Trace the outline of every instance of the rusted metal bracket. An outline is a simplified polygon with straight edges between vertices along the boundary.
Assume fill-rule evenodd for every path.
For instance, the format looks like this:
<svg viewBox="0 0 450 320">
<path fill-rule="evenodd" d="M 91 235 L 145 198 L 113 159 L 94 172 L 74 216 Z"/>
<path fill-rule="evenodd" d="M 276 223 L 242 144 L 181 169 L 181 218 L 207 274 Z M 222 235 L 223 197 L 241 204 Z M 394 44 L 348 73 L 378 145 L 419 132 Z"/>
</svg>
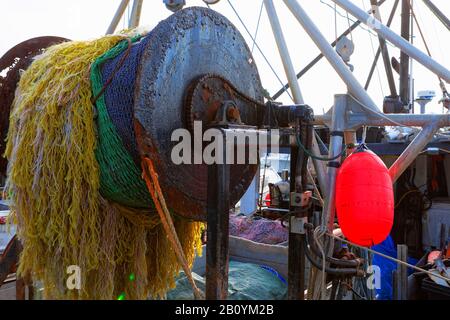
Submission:
<svg viewBox="0 0 450 320">
<path fill-rule="evenodd" d="M 3 253 L 0 257 L 0 288 L 8 276 L 8 275 L 14 272 L 18 263 L 18 258 L 20 253 L 22 249 L 22 246 L 16 235 L 10 240 Z"/>
</svg>

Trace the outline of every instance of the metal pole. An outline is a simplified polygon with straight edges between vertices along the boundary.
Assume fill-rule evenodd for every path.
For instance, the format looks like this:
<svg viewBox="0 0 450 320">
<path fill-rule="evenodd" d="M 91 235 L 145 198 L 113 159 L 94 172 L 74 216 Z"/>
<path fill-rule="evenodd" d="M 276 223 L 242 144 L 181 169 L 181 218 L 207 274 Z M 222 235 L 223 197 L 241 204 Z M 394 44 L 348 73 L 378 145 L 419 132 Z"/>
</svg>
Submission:
<svg viewBox="0 0 450 320">
<path fill-rule="evenodd" d="M 342 147 L 344 140 L 344 133 L 348 95 L 335 95 L 334 106 L 332 109 L 332 119 L 330 129 L 330 141 L 329 156 L 330 158 L 342 153 Z M 328 187 L 328 191 L 326 194 L 321 223 L 322 227 L 327 230 L 332 230 L 335 212 L 335 191 L 337 172 L 341 161 L 341 157 L 338 158 L 328 163 L 327 179 Z M 323 243 L 326 257 L 332 255 L 334 246 L 333 239 L 324 240 Z M 321 282 L 317 280 L 319 276 L 316 276 L 314 287 L 314 293 L 317 293 L 322 300 L 327 298 L 321 295 Z"/>
<path fill-rule="evenodd" d="M 208 166 L 207 210 L 207 235 L 206 258 L 206 300 L 223 300 L 227 299 L 228 287 L 229 249 L 229 220 L 230 198 L 229 186 L 230 176 L 230 166 L 226 162 L 226 151 L 227 147 L 226 140 L 226 135 L 223 131 L 223 147 L 222 164 L 213 164 Z"/>
<path fill-rule="evenodd" d="M 339 95 L 335 95 L 335 101 L 332 113 L 332 123 L 330 129 L 330 140 L 329 157 L 331 158 L 341 154 L 344 140 L 345 121 L 348 95 L 341 94 Z M 325 199 L 325 204 L 324 213 L 322 219 L 322 226 L 326 227 L 331 231 L 334 220 L 335 204 L 335 189 L 337 173 L 341 159 L 339 156 L 338 158 L 328 163 L 327 179 L 328 185 L 328 195 Z"/>
<path fill-rule="evenodd" d="M 398 276 L 397 281 L 398 281 L 397 285 L 399 290 L 398 295 L 399 300 L 407 300 L 408 284 L 408 275 L 407 271 L 408 267 L 403 264 L 397 263 L 397 268 Z M 397 245 L 397 258 L 403 262 L 407 262 L 408 248 L 406 245 Z"/>
<path fill-rule="evenodd" d="M 349 69 L 347 65 L 343 62 L 341 58 L 325 38 L 314 23 L 309 17 L 297 1 L 293 0 L 284 0 L 285 3 L 321 51 L 342 79 L 347 85 L 349 91 L 367 106 L 374 110 L 379 111 L 379 109 Z"/>
<path fill-rule="evenodd" d="M 293 300 L 304 300 L 305 273 L 305 255 L 303 251 L 303 247 L 304 235 L 296 233 L 290 223 L 289 235 L 288 275 L 288 299 Z M 295 72 L 288 50 L 277 14 L 272 0 L 264 0 L 264 3 L 281 58 L 288 81 L 295 103 L 300 104 L 304 104 L 304 102 Z M 290 191 L 301 192 L 302 186 L 298 184 L 299 180 L 305 183 L 301 177 L 297 178 L 301 173 L 301 161 L 306 161 L 302 150 L 300 150 L 294 137 L 290 137 L 293 141 L 291 142 L 290 181 Z M 318 177 L 325 177 L 325 169 L 319 161 L 315 160 L 314 165 L 315 165 Z M 296 218 L 295 208 L 291 201 L 290 208 L 290 217 Z M 319 154 L 317 143 L 315 143 L 317 150 L 313 150 L 314 154 Z M 314 143 L 316 137 L 313 135 Z M 304 141 L 304 136 L 300 138 Z"/>
<path fill-rule="evenodd" d="M 373 126 L 395 126 L 399 125 L 408 126 L 424 127 L 431 123 L 437 122 L 441 124 L 441 127 L 446 126 L 450 126 L 450 114 L 384 114 L 385 117 L 375 117 L 370 114 L 352 112 L 354 113 L 348 114 L 347 117 L 346 130 L 352 129 L 356 129 L 362 125 Z M 331 121 L 331 117 L 329 113 L 324 115 L 314 115 L 314 125 L 328 125 Z"/>
<path fill-rule="evenodd" d="M 421 132 L 417 135 L 389 169 L 389 173 L 391 177 L 393 184 L 409 166 L 416 158 L 429 142 L 442 124 L 437 123 L 435 122 L 423 128 Z"/>
<path fill-rule="evenodd" d="M 400 96 L 402 101 L 404 105 L 409 105 L 410 99 L 410 89 L 409 69 L 410 57 L 403 51 L 401 51 L 400 62 Z M 401 34 L 402 38 L 409 42 L 410 40 L 410 11 L 409 0 L 402 0 L 401 25 Z"/>
<path fill-rule="evenodd" d="M 106 35 L 114 33 L 129 3 L 129 0 L 122 0 L 110 24 L 106 32 Z"/>
<path fill-rule="evenodd" d="M 128 27 L 131 29 L 138 27 L 139 25 L 141 13 L 142 10 L 143 0 L 134 0 L 131 13 L 131 16 Z"/>
<path fill-rule="evenodd" d="M 380 55 L 381 53 L 381 47 L 379 46 L 373 62 L 364 88 L 367 90 L 369 86 L 374 72 Z M 395 15 L 398 5 L 400 0 L 395 0 L 395 2 L 390 14 L 387 24 L 387 25 L 389 28 L 391 24 Z M 358 22 L 360 22 L 359 19 Z"/>
<path fill-rule="evenodd" d="M 324 57 L 325 56 L 321 53 L 317 56 L 295 76 L 299 79 L 304 75 Z M 356 21 L 334 41 L 331 44 L 332 47 L 335 47 L 336 43 L 341 39 L 349 34 L 358 27 L 361 23 L 360 21 Z M 279 98 L 284 92 L 290 88 L 289 82 L 271 97 L 273 98 L 271 99 L 275 100 Z M 378 6 L 380 6 L 387 0 L 382 0 L 377 3 Z M 396 0 L 397 3 L 400 0 Z"/>
<path fill-rule="evenodd" d="M 294 67 L 291 59 L 289 54 L 287 46 L 275 8 L 272 0 L 264 0 L 264 4 L 268 15 L 271 26 L 281 58 L 286 75 L 288 79 L 288 83 L 293 84 L 298 81 L 296 76 Z M 299 85 L 291 85 L 290 87 L 295 103 L 299 104 L 303 104 L 304 102 Z"/>
<path fill-rule="evenodd" d="M 450 82 L 450 71 L 446 68 L 424 53 L 416 48 L 407 41 L 379 22 L 374 24 L 373 19 L 369 15 L 349 1 L 347 0 L 332 0 L 359 20 L 368 25 L 372 26 L 374 31 L 381 35 L 384 38 L 399 48 L 408 55 L 436 74 L 443 78 L 446 82 Z"/>
<path fill-rule="evenodd" d="M 444 13 L 438 8 L 429 0 L 423 0 L 423 1 L 425 4 L 433 13 L 444 25 L 449 31 L 450 29 L 450 21 Z"/>
<path fill-rule="evenodd" d="M 391 97 L 396 97 L 397 93 L 396 86 L 394 78 L 389 54 L 385 39 L 378 35 L 379 42 L 382 55 L 386 73 L 390 90 Z M 380 21 L 382 21 L 381 19 L 381 15 L 377 4 L 377 0 L 369 0 L 371 1 L 373 16 Z"/>
<path fill-rule="evenodd" d="M 272 29 L 283 64 L 284 68 L 292 94 L 293 94 L 294 102 L 298 104 L 304 104 L 304 102 L 292 62 L 288 50 L 277 14 L 272 0 L 264 0 L 265 7 L 271 24 Z M 324 163 L 318 160 L 313 159 L 314 166 L 316 170 L 320 187 L 323 193 L 325 193 L 327 189 L 326 178 L 325 180 L 326 172 L 326 168 Z M 312 136 L 312 152 L 316 155 L 320 155 L 320 150 L 315 135 Z"/>
<path fill-rule="evenodd" d="M 289 212 L 290 221 L 289 226 L 288 249 L 288 294 L 287 298 L 290 300 L 304 300 L 305 272 L 305 256 L 303 244 L 305 234 L 297 233 L 291 219 L 297 219 L 296 214 L 297 207 L 295 207 L 292 201 L 290 201 Z M 302 187 L 299 183 L 300 181 L 303 185 L 301 174 L 302 161 L 304 161 L 304 155 L 301 154 L 302 152 L 297 144 L 295 137 L 291 136 L 290 178 L 290 188 L 291 192 L 302 192 Z M 301 137 L 303 143 L 305 143 L 304 137 Z"/>
</svg>

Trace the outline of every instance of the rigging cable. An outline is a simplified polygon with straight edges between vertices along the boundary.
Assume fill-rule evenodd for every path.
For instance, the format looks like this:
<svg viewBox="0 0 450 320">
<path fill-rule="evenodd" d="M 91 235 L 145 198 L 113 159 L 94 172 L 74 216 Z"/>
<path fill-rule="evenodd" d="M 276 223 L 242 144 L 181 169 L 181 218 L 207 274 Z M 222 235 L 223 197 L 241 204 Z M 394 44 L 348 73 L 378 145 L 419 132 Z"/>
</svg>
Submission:
<svg viewBox="0 0 450 320">
<path fill-rule="evenodd" d="M 378 38 L 378 35 L 374 33 L 371 29 L 364 27 L 364 25 L 363 24 L 359 24 L 358 27 L 363 30 L 367 31 L 368 33 L 374 37 Z M 320 0 L 320 2 L 333 10 L 334 10 L 333 6 L 323 0 Z M 343 18 L 347 19 L 347 17 L 337 10 L 336 13 Z M 353 23 L 357 23 L 358 21 L 359 20 L 354 20 L 350 18 L 349 17 L 349 21 Z M 389 42 L 387 42 L 387 45 L 391 46 L 393 48 L 397 48 Z"/>
<path fill-rule="evenodd" d="M 335 235 L 331 233 L 327 232 L 326 235 L 331 238 L 335 239 L 361 249 L 372 253 L 383 257 L 387 259 L 403 265 L 413 269 L 417 271 L 423 272 L 429 275 L 431 275 L 450 282 L 450 278 L 445 277 L 441 275 L 408 263 L 406 262 L 382 253 L 369 248 L 358 245 L 352 242 Z"/>
<path fill-rule="evenodd" d="M 249 37 L 251 38 L 255 45 L 258 50 L 266 62 L 277 79 L 284 88 L 284 84 L 263 52 L 252 35 L 244 22 L 230 1 L 231 0 L 227 0 L 228 3 L 236 15 L 238 19 L 246 31 Z M 289 92 L 290 91 L 285 91 L 289 96 L 292 101 L 294 102 L 293 98 Z"/>
<path fill-rule="evenodd" d="M 383 98 L 385 96 L 381 79 L 380 71 L 379 70 L 378 64 L 377 62 L 376 67 L 377 75 L 381 92 Z M 376 57 L 375 49 L 372 37 L 371 36 L 370 31 L 369 33 L 369 38 L 373 55 Z M 361 0 L 363 7 L 365 11 L 367 10 L 365 5 L 364 0 Z"/>
<path fill-rule="evenodd" d="M 407 1 L 407 3 L 411 11 L 412 16 L 415 22 L 420 34 L 422 40 L 424 44 L 426 50 L 429 57 L 432 57 L 431 52 L 428 45 L 426 40 L 419 23 L 412 5 L 411 5 L 409 1 Z M 437 76 L 441 90 L 442 90 L 444 96 L 448 96 L 448 92 L 444 83 L 441 77 Z"/>
<path fill-rule="evenodd" d="M 251 54 L 253 55 L 254 50 L 257 37 L 259 29 L 262 13 L 264 5 L 264 1 L 262 0 L 258 18 L 257 25 L 253 41 L 252 45 Z"/>
</svg>

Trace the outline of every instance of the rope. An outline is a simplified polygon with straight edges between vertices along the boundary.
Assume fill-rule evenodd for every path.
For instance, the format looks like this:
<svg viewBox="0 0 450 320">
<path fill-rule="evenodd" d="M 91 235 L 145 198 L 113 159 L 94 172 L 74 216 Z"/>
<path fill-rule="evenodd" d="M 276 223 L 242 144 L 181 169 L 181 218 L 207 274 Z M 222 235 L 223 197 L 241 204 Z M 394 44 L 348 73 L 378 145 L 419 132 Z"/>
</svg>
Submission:
<svg viewBox="0 0 450 320">
<path fill-rule="evenodd" d="M 325 234 L 330 237 L 353 246 L 372 253 L 378 255 L 395 262 L 411 268 L 417 271 L 423 272 L 429 275 L 431 275 L 437 277 L 446 281 L 450 282 L 450 278 L 445 277 L 439 274 L 437 274 L 419 267 L 413 265 L 393 257 L 384 254 L 368 248 L 356 244 L 350 241 L 343 239 L 328 232 Z"/>
<path fill-rule="evenodd" d="M 160 218 L 166 233 L 170 241 L 180 263 L 193 289 L 194 296 L 197 300 L 204 299 L 204 295 L 196 285 L 194 280 L 188 263 L 178 236 L 170 213 L 168 209 L 161 189 L 159 184 L 157 172 L 156 173 L 151 159 L 145 157 L 142 161 L 143 176 Z"/>
<path fill-rule="evenodd" d="M 310 171 L 311 170 L 307 170 L 308 176 L 312 183 L 314 188 L 314 192 L 315 192 L 322 207 L 324 207 L 324 201 L 318 189 L 317 184 L 316 184 L 312 175 Z"/>
<path fill-rule="evenodd" d="M 111 83 L 98 98 L 94 107 L 92 97 L 98 95 L 104 85 L 100 71 L 103 60 L 124 52 L 129 46 L 128 35 L 114 35 L 91 41 L 74 41 L 50 47 L 22 74 L 11 116 L 7 150 L 9 162 L 9 178 L 6 191 L 11 201 L 11 216 L 18 225 L 17 234 L 24 244 L 18 268 L 18 274 L 32 273 L 35 281 L 43 281 L 44 297 L 55 299 L 113 299 L 117 297 L 131 299 L 163 298 L 169 289 L 175 287 L 175 278 L 182 268 L 159 218 L 152 206 L 152 202 L 139 168 L 126 150 L 104 103 L 109 91 L 122 92 L 123 87 L 115 83 L 122 79 L 132 91 L 134 82 L 128 69 L 128 64 L 142 42 L 132 47 L 126 63 L 113 69 L 118 70 Z M 131 195 L 126 186 L 127 180 L 143 186 L 138 188 L 146 205 L 142 209 L 123 205 L 107 198 L 103 192 L 105 173 L 103 165 L 114 174 L 113 183 L 125 181 L 123 196 Z M 174 216 L 174 224 L 188 264 L 193 264 L 196 250 L 201 253 L 201 223 L 182 220 Z M 80 290 L 67 290 L 64 275 L 68 265 L 79 265 L 83 282 Z M 126 170 L 135 170 L 131 177 L 115 167 L 118 162 Z M 131 119 L 132 111 L 117 109 Z"/>
</svg>

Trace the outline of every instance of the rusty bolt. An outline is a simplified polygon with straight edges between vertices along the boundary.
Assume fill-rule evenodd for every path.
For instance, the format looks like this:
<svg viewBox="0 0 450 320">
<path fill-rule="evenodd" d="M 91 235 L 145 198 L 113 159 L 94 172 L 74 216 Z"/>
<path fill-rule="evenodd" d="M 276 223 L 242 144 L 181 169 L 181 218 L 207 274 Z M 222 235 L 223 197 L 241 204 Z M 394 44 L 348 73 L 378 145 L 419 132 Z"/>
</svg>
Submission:
<svg viewBox="0 0 450 320">
<path fill-rule="evenodd" d="M 228 120 L 238 120 L 240 116 L 240 113 L 238 109 L 234 107 L 232 107 L 227 110 L 227 116 Z"/>
</svg>

